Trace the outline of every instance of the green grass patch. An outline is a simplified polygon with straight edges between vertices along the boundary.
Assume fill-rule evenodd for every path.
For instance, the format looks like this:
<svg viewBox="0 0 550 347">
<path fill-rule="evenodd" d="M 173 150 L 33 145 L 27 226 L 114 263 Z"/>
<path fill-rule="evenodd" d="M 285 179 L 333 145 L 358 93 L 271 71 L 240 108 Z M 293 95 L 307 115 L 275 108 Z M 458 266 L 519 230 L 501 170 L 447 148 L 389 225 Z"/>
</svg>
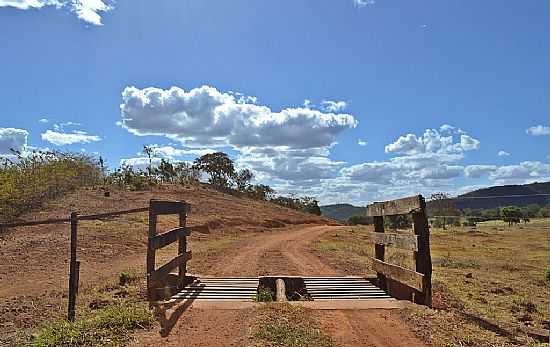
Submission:
<svg viewBox="0 0 550 347">
<path fill-rule="evenodd" d="M 312 346 L 321 347 L 333 347 L 335 346 L 330 337 L 323 333 L 317 320 L 315 319 L 313 311 L 305 308 L 288 304 L 267 304 L 259 308 L 257 317 L 253 329 L 252 338 L 257 341 L 263 346 L 276 347 L 308 347 Z"/>
<path fill-rule="evenodd" d="M 146 303 L 136 302 L 126 302 L 111 305 L 92 312 L 73 323 L 63 320 L 50 323 L 40 330 L 35 336 L 27 345 L 28 347 L 79 346 L 116 346 L 123 345 L 131 340 L 130 332 L 136 329 L 146 328 L 152 325 L 154 319 L 152 314 L 147 307 Z"/>
<path fill-rule="evenodd" d="M 254 301 L 259 302 L 272 302 L 273 300 L 273 295 L 270 288 L 259 286 L 257 294 L 253 297 Z"/>
</svg>

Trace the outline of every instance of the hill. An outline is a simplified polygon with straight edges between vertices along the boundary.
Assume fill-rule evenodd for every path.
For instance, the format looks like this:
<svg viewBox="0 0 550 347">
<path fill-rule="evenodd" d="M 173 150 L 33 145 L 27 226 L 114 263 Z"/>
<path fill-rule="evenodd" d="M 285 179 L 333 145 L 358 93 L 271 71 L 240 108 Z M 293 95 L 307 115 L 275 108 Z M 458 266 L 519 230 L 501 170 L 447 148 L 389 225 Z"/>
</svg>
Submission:
<svg viewBox="0 0 550 347">
<path fill-rule="evenodd" d="M 333 219 L 341 221 L 347 221 L 349 217 L 356 215 L 364 214 L 366 208 L 354 206 L 350 204 L 334 204 L 330 205 L 320 206 L 321 211 L 323 216 Z"/>
<path fill-rule="evenodd" d="M 496 186 L 477 190 L 458 196 L 458 199 L 455 199 L 455 206 L 460 209 L 469 208 L 492 208 L 512 205 L 517 206 L 525 206 L 531 204 L 545 205 L 550 203 L 550 196 L 542 196 L 539 194 L 550 194 L 550 181 L 543 183 L 536 183 L 521 185 L 512 185 Z"/>
</svg>

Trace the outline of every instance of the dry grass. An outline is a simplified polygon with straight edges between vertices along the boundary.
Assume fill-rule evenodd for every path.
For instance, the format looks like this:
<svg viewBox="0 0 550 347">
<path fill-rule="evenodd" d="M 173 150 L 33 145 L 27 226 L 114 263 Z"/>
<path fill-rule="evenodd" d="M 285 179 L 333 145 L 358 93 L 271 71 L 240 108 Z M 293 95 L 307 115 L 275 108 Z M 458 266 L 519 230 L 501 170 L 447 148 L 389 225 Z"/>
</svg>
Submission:
<svg viewBox="0 0 550 347">
<path fill-rule="evenodd" d="M 437 346 L 504 346 L 534 343 L 530 339 L 518 332 L 511 336 L 487 328 L 477 317 L 486 318 L 517 327 L 524 326 L 548 329 L 550 313 L 550 281 L 545 280 L 545 272 L 550 263 L 550 220 L 534 220 L 531 224 L 509 227 L 501 222 L 480 223 L 476 230 L 457 228 L 450 230 L 431 229 L 431 245 L 433 264 L 434 310 L 413 307 L 405 315 L 412 325 L 426 328 L 432 335 L 424 337 Z M 374 246 L 364 242 L 360 228 L 354 227 L 341 232 L 328 234 L 314 245 L 315 249 L 334 265 L 351 273 L 372 273 L 370 266 Z M 385 259 L 404 261 L 410 265 L 409 261 L 392 253 Z"/>
</svg>

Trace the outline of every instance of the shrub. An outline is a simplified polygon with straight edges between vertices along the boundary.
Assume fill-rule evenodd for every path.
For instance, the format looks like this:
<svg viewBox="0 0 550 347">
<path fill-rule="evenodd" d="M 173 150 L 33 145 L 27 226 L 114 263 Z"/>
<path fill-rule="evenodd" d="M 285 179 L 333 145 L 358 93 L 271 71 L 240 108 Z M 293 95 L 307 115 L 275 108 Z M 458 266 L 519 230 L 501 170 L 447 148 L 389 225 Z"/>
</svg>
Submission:
<svg viewBox="0 0 550 347">
<path fill-rule="evenodd" d="M 271 291 L 268 287 L 260 286 L 257 293 L 254 298 L 254 301 L 261 302 L 272 302 L 273 300 L 273 295 Z"/>
<path fill-rule="evenodd" d="M 544 278 L 546 281 L 550 281 L 550 268 L 547 268 L 544 272 Z"/>
</svg>

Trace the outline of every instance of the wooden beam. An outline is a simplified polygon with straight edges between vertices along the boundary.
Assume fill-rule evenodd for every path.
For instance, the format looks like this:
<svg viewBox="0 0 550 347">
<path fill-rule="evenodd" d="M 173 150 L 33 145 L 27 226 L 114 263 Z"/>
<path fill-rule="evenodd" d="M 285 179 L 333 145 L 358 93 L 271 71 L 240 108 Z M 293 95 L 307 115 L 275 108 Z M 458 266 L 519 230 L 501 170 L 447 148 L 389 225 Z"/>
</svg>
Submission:
<svg viewBox="0 0 550 347">
<path fill-rule="evenodd" d="M 422 293 L 415 293 L 415 302 L 430 307 L 432 306 L 432 290 L 431 286 L 432 272 L 432 266 L 429 233 L 429 227 L 427 218 L 424 211 L 425 211 L 424 205 L 421 211 L 413 214 L 413 228 L 414 232 L 418 237 L 418 250 L 415 254 L 415 265 L 416 271 L 424 275 L 424 289 Z"/>
<path fill-rule="evenodd" d="M 405 250 L 414 251 L 418 251 L 418 236 L 411 234 L 382 233 L 372 233 L 371 232 L 363 234 L 368 237 L 365 241 L 371 241 L 376 244 L 383 245 L 388 245 Z"/>
<path fill-rule="evenodd" d="M 152 246 L 153 248 L 158 249 L 165 247 L 178 240 L 182 237 L 189 236 L 191 231 L 184 227 L 178 227 L 156 236 L 151 240 Z M 184 251 L 180 253 L 184 253 Z"/>
<path fill-rule="evenodd" d="M 166 264 L 154 271 L 150 275 L 150 279 L 152 283 L 157 283 L 166 277 L 173 270 L 177 268 L 181 265 L 185 263 L 192 258 L 191 252 L 187 252 L 179 255 Z"/>
<path fill-rule="evenodd" d="M 151 302 L 156 300 L 153 284 L 151 277 L 154 271 L 155 267 L 155 261 L 156 249 L 153 245 L 153 240 L 157 234 L 157 217 L 153 211 L 151 207 L 149 210 L 149 217 L 148 240 L 148 244 L 146 262 L 147 284 L 147 288 L 148 300 Z"/>
<path fill-rule="evenodd" d="M 374 225 L 374 229 L 375 233 L 383 235 L 384 231 L 384 220 L 382 216 L 377 216 L 373 218 Z M 375 244 L 375 258 L 383 262 L 385 258 L 385 245 L 381 244 Z M 381 289 L 386 290 L 387 288 L 387 284 L 386 277 L 381 273 L 377 273 L 377 277 L 378 285 Z"/>
<path fill-rule="evenodd" d="M 179 236 L 178 241 L 178 254 L 185 254 L 187 251 L 187 237 L 190 233 L 190 231 Z M 187 210 L 179 213 L 179 224 L 180 228 L 184 228 L 185 230 L 186 224 L 187 214 Z M 183 280 L 185 277 L 187 269 L 187 263 L 185 262 L 179 266 L 178 273 L 179 280 Z"/>
<path fill-rule="evenodd" d="M 152 199 L 150 202 L 150 207 L 154 214 L 159 215 L 165 215 L 174 214 L 187 213 L 187 204 L 183 202 L 179 201 L 174 201 L 156 200 Z"/>
<path fill-rule="evenodd" d="M 373 269 L 378 273 L 382 273 L 388 278 L 392 279 L 408 286 L 421 292 L 425 291 L 424 290 L 424 275 L 420 273 L 407 269 L 397 265 L 386 263 L 377 259 L 373 258 Z"/>
<path fill-rule="evenodd" d="M 416 211 L 420 211 L 422 208 L 422 195 L 415 196 L 406 198 L 383 202 L 376 202 L 368 206 L 367 205 L 367 210 L 366 215 L 370 217 L 381 216 L 387 216 L 407 214 L 412 213 Z"/>
</svg>

